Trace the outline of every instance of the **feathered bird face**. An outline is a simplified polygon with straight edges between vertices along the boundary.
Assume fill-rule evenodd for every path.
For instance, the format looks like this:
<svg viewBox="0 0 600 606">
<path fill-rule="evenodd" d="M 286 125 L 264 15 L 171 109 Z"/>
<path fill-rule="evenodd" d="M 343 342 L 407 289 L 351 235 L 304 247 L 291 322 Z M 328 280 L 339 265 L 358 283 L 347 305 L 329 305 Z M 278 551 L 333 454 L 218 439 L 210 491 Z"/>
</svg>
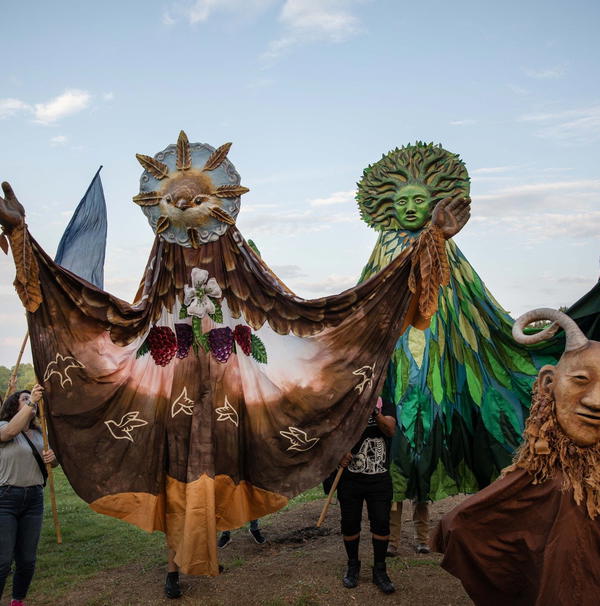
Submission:
<svg viewBox="0 0 600 606">
<path fill-rule="evenodd" d="M 206 145 L 198 144 L 190 145 L 185 134 L 182 130 L 176 146 L 170 146 L 154 158 L 139 154 L 135 156 L 146 170 L 142 178 L 141 193 L 132 199 L 142 207 L 156 233 L 168 241 L 195 248 L 202 244 L 216 239 L 225 232 L 228 226 L 234 224 L 239 207 L 239 197 L 249 189 L 239 185 L 239 176 L 227 158 L 227 154 L 232 144 L 228 143 L 215 150 Z"/>
</svg>

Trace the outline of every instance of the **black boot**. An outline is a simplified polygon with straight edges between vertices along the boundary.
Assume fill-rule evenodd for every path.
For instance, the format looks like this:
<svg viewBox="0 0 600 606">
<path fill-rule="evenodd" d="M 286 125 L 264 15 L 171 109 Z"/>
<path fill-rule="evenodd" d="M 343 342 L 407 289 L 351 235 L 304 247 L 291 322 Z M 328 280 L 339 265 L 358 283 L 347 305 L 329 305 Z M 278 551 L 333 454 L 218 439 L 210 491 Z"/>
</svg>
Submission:
<svg viewBox="0 0 600 606">
<path fill-rule="evenodd" d="M 373 567 L 373 582 L 383 593 L 388 594 L 395 592 L 395 588 L 388 575 L 387 576 L 386 565 L 384 561 L 379 563 L 375 563 Z"/>
<path fill-rule="evenodd" d="M 361 563 L 359 560 L 348 560 L 348 564 L 347 569 L 345 575 L 343 579 L 343 585 L 347 588 L 355 588 L 358 584 L 358 580 L 360 571 Z"/>
<path fill-rule="evenodd" d="M 176 570 L 175 572 L 168 572 L 166 578 L 164 589 L 166 597 L 173 599 L 180 598 L 182 594 L 179 583 L 179 574 Z"/>
</svg>

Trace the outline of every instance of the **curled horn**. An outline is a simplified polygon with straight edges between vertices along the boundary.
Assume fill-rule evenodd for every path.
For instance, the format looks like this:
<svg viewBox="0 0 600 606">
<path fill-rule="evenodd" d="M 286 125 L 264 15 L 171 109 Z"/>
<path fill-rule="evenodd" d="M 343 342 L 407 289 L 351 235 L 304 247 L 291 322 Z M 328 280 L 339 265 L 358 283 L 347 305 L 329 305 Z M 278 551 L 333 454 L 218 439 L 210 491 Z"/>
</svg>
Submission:
<svg viewBox="0 0 600 606">
<path fill-rule="evenodd" d="M 568 316 L 562 312 L 553 309 L 545 308 L 538 308 L 525 313 L 516 320 L 512 329 L 513 338 L 519 343 L 524 344 L 534 344 L 545 340 L 551 337 L 561 328 L 565 331 L 566 341 L 565 352 L 573 351 L 587 345 L 588 340 L 575 322 Z M 538 333 L 530 335 L 525 335 L 522 330 L 532 322 L 538 320 L 550 320 L 554 323 Z"/>
</svg>

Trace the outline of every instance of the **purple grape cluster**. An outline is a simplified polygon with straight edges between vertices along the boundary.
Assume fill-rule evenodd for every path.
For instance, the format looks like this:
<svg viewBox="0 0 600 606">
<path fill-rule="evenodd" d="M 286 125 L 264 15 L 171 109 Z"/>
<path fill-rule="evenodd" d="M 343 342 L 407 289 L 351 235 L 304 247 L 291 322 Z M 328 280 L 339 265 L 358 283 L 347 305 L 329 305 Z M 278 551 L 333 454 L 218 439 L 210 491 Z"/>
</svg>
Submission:
<svg viewBox="0 0 600 606">
<path fill-rule="evenodd" d="M 177 341 L 177 352 L 176 354 L 177 358 L 182 359 L 187 357 L 194 338 L 193 333 L 192 326 L 186 323 L 175 323 L 175 330 Z"/>
<path fill-rule="evenodd" d="M 151 354 L 156 364 L 162 366 L 166 366 L 176 354 L 177 350 L 177 342 L 175 334 L 170 327 L 162 326 L 153 326 L 148 335 L 147 340 Z"/>
<path fill-rule="evenodd" d="M 208 334 L 208 341 L 210 349 L 215 358 L 220 362 L 223 363 L 227 362 L 232 352 L 233 348 L 234 339 L 232 330 L 228 327 L 211 329 Z"/>
</svg>

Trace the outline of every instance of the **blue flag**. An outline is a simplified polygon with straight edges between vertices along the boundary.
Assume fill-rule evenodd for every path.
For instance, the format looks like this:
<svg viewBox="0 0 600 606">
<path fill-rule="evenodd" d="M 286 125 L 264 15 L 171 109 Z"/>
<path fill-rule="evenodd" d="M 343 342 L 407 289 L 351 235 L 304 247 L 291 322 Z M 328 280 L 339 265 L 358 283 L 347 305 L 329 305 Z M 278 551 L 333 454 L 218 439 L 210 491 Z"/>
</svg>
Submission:
<svg viewBox="0 0 600 606">
<path fill-rule="evenodd" d="M 102 289 L 104 276 L 104 269 L 107 229 L 107 218 L 105 200 L 100 175 L 101 166 L 96 173 L 85 194 L 76 209 L 60 241 L 56 255 L 55 262 Z"/>
</svg>

